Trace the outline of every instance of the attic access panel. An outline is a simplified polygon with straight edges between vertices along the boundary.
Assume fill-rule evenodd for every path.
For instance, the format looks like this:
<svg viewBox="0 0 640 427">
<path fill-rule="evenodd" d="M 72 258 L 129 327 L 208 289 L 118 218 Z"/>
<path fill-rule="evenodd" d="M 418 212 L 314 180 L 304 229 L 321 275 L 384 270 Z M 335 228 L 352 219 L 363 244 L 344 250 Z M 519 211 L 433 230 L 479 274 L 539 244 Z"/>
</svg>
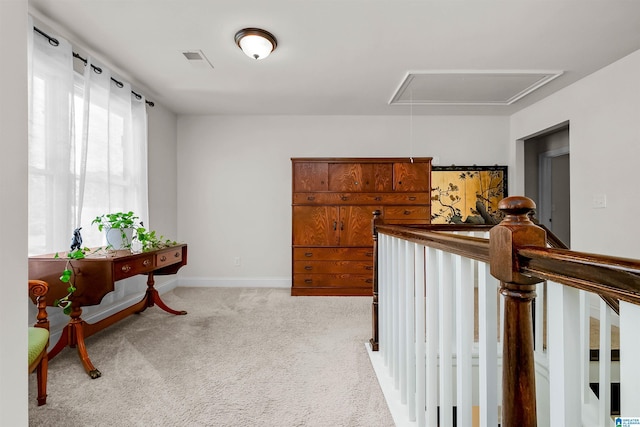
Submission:
<svg viewBox="0 0 640 427">
<path fill-rule="evenodd" d="M 510 105 L 561 75 L 562 71 L 422 71 L 408 73 L 389 103 L 394 105 Z"/>
</svg>

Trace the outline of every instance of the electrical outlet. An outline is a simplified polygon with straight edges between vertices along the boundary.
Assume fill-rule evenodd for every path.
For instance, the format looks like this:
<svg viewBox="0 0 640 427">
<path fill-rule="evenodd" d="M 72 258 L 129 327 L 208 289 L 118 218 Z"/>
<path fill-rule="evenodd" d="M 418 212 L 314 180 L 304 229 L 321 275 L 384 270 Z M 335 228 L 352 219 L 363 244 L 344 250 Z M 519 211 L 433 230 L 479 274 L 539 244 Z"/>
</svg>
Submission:
<svg viewBox="0 0 640 427">
<path fill-rule="evenodd" d="M 233 261 L 235 267 L 236 266 L 241 266 L 241 258 L 239 257 L 235 257 Z"/>
<path fill-rule="evenodd" d="M 592 208 L 596 209 L 597 208 L 606 208 L 606 195 L 602 194 L 597 194 L 593 196 L 592 207 Z"/>
</svg>

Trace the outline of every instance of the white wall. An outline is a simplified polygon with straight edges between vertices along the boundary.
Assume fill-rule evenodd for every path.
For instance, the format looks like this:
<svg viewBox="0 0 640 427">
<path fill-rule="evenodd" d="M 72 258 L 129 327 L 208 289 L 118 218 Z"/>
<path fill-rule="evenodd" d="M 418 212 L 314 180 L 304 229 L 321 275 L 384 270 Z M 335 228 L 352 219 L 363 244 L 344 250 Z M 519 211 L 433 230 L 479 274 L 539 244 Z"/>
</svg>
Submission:
<svg viewBox="0 0 640 427">
<path fill-rule="evenodd" d="M 508 164 L 508 118 L 458 116 L 414 117 L 412 129 L 410 117 L 364 116 L 181 116 L 178 120 L 178 239 L 189 243 L 189 265 L 184 268 L 181 285 L 215 285 L 290 286 L 291 272 L 291 157 L 409 157 L 438 157 L 441 165 L 458 164 Z M 241 266 L 233 266 L 235 257 L 241 257 Z"/>
<path fill-rule="evenodd" d="M 0 426 L 28 426 L 27 393 L 27 328 L 27 255 L 27 137 L 27 0 L 1 0 L 0 5 L 0 56 L 3 60 L 0 69 L 0 148 L 3 160 L 0 169 L 0 232 L 4 242 L 0 247 L 0 287 L 2 291 L 2 305 L 0 313 Z"/>
<path fill-rule="evenodd" d="M 149 193 L 149 222 L 146 226 L 168 239 L 178 240 L 177 219 L 177 116 L 156 102 L 154 107 L 147 107 L 148 115 L 148 171 Z M 156 276 L 156 286 L 160 287 L 171 282 L 176 283 L 175 276 Z"/>
<path fill-rule="evenodd" d="M 640 259 L 640 247 L 637 243 L 638 233 L 637 221 L 640 210 L 640 194 L 638 190 L 638 162 L 640 158 L 640 50 L 632 54 L 562 90 L 511 117 L 512 162 L 522 168 L 521 158 L 522 144 L 516 144 L 515 141 L 567 120 L 570 124 L 571 239 L 574 250 Z M 597 209 L 592 207 L 594 195 L 606 195 L 607 208 Z"/>
</svg>

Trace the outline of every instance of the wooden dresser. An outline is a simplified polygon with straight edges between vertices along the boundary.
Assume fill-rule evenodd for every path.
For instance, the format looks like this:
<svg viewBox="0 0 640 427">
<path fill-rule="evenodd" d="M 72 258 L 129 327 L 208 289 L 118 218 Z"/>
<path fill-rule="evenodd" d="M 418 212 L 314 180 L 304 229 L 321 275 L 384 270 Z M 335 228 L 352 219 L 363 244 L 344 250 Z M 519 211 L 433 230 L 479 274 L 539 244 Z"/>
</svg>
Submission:
<svg viewBox="0 0 640 427">
<path fill-rule="evenodd" d="M 374 211 L 379 210 L 385 223 L 397 223 L 428 224 L 430 220 L 430 190 L 431 158 L 314 158 L 292 158 L 292 184 L 292 295 L 349 295 L 372 296 L 373 268 L 373 242 L 371 224 Z"/>
</svg>

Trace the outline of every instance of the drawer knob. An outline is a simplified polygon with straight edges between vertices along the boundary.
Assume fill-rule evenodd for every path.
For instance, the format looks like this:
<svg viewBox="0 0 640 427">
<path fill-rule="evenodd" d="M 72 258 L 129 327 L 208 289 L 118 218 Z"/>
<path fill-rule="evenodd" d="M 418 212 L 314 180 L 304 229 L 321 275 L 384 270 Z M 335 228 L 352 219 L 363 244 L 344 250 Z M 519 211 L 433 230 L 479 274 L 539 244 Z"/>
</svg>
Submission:
<svg viewBox="0 0 640 427">
<path fill-rule="evenodd" d="M 308 271 L 312 270 L 314 268 L 311 266 L 305 266 L 304 269 Z"/>
<path fill-rule="evenodd" d="M 414 196 L 412 196 L 408 198 L 410 201 L 415 201 L 416 199 L 416 197 Z"/>
<path fill-rule="evenodd" d="M 315 199 L 315 197 L 313 196 L 308 196 L 307 199 L 309 201 L 314 201 Z"/>
<path fill-rule="evenodd" d="M 341 200 L 343 201 L 347 201 L 350 199 L 346 196 L 341 196 Z"/>
<path fill-rule="evenodd" d="M 368 252 L 364 254 L 366 255 L 364 256 L 371 257 L 373 256 L 373 252 Z"/>
<path fill-rule="evenodd" d="M 305 257 L 312 257 L 313 255 L 313 253 L 307 252 L 305 253 Z"/>
<path fill-rule="evenodd" d="M 381 201 L 382 199 L 382 197 L 381 196 L 378 196 L 374 197 L 374 200 L 377 201 Z"/>
<path fill-rule="evenodd" d="M 373 281 L 373 279 L 366 279 L 365 282 L 368 283 L 372 283 Z"/>
<path fill-rule="evenodd" d="M 305 280 L 304 282 L 308 284 L 312 283 L 314 281 L 311 279 L 305 279 Z"/>
<path fill-rule="evenodd" d="M 373 266 L 366 266 L 365 269 L 368 270 L 373 270 Z"/>
<path fill-rule="evenodd" d="M 145 259 L 143 262 L 143 264 L 145 267 L 150 265 L 151 263 L 152 262 L 148 259 Z"/>
<path fill-rule="evenodd" d="M 128 265 L 123 265 L 121 269 L 122 271 L 126 273 L 127 272 L 131 271 L 132 267 L 131 266 L 127 264 Z"/>
<path fill-rule="evenodd" d="M 410 215 L 411 213 L 411 211 L 407 210 L 405 210 L 404 213 L 404 215 Z"/>
<path fill-rule="evenodd" d="M 167 259 L 165 255 L 163 255 L 160 257 L 160 261 L 163 262 L 167 260 L 165 259 Z M 147 262 L 148 262 L 148 260 L 144 261 Z"/>
<path fill-rule="evenodd" d="M 180 257 L 180 253 L 178 252 L 177 251 L 174 255 L 175 258 L 179 258 Z"/>
</svg>

